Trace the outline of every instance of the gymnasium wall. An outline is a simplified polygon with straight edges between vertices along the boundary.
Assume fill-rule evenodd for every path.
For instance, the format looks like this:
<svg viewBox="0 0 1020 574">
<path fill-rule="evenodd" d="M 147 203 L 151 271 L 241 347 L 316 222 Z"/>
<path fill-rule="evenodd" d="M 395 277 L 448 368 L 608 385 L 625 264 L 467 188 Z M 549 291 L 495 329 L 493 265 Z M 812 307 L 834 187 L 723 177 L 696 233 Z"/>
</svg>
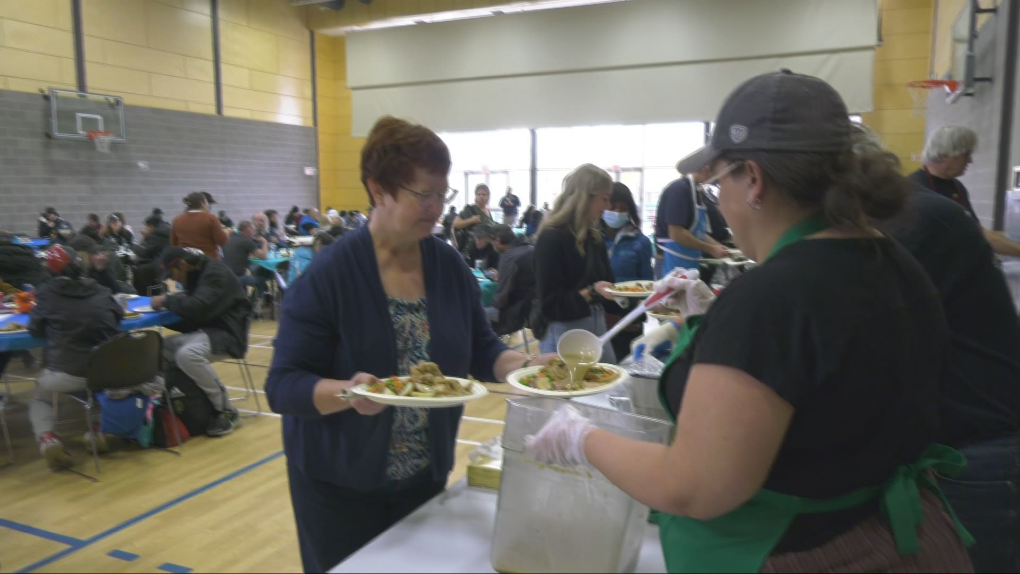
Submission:
<svg viewBox="0 0 1020 574">
<path fill-rule="evenodd" d="M 74 89 L 76 82 L 72 28 L 71 3 L 67 0 L 0 0 L 0 89 L 34 92 L 41 88 L 52 86 Z"/>
<path fill-rule="evenodd" d="M 365 139 L 351 137 L 351 91 L 347 88 L 345 38 L 316 34 L 316 63 L 317 81 L 319 156 L 321 200 L 322 207 L 331 206 L 339 210 L 367 210 L 369 202 L 360 180 L 360 153 Z"/>
<path fill-rule="evenodd" d="M 1009 185 L 1008 176 L 998 181 L 997 166 L 1000 155 L 1000 129 L 1003 104 L 1003 78 L 1006 62 L 1006 30 L 1010 3 L 1004 3 L 996 16 L 988 20 L 988 25 L 982 27 L 976 45 L 976 68 L 978 76 L 991 75 L 996 81 L 992 83 L 979 83 L 973 97 L 962 97 L 952 104 L 947 104 L 944 90 L 929 93 L 927 109 L 927 134 L 944 125 L 964 125 L 976 130 L 979 136 L 978 148 L 973 155 L 973 163 L 961 180 L 968 188 L 974 208 L 985 227 L 993 228 L 995 204 L 997 193 Z M 1013 145 L 1010 152 L 1013 156 L 1011 165 L 1020 162 L 1020 152 L 1017 145 Z M 1012 139 L 1018 140 L 1015 130 Z"/>
<path fill-rule="evenodd" d="M 862 115 L 863 122 L 877 132 L 886 144 L 900 158 L 905 174 L 914 171 L 919 165 L 919 156 L 924 144 L 925 122 L 923 114 L 915 114 L 911 97 L 905 87 L 907 81 L 928 78 L 932 25 L 933 0 L 880 0 L 882 43 L 875 51 L 874 80 L 874 111 Z"/>
<path fill-rule="evenodd" d="M 304 167 L 315 166 L 315 132 L 314 128 L 127 105 L 126 118 L 130 144 L 114 145 L 111 155 L 98 154 L 88 143 L 50 140 L 45 137 L 49 115 L 49 105 L 40 95 L 0 90 L 0 228 L 34 235 L 39 212 L 46 206 L 52 205 L 78 229 L 84 224 L 87 213 L 123 212 L 136 231 L 154 207 L 161 207 L 170 217 L 183 210 L 182 197 L 191 190 L 208 190 L 221 203 L 213 208 L 226 210 L 236 221 L 249 218 L 252 213 L 272 208 L 285 212 L 292 204 L 315 205 L 317 198 L 316 178 L 304 175 Z M 148 170 L 140 169 L 139 161 L 148 162 Z"/>
</svg>

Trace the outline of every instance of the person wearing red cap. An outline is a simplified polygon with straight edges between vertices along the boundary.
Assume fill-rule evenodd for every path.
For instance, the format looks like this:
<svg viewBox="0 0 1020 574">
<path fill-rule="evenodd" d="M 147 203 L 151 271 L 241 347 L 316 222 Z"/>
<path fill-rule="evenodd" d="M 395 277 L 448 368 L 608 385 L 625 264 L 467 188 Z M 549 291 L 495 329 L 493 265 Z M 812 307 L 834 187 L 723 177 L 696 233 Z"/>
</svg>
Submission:
<svg viewBox="0 0 1020 574">
<path fill-rule="evenodd" d="M 27 328 L 32 336 L 46 339 L 50 345 L 45 349 L 46 367 L 38 377 L 29 412 L 33 431 L 40 445 L 41 453 L 51 468 L 57 470 L 72 467 L 73 461 L 61 439 L 54 431 L 53 394 L 80 392 L 86 389 L 86 370 L 93 348 L 120 333 L 119 325 L 123 317 L 123 309 L 112 297 L 110 291 L 84 275 L 80 257 L 72 248 L 57 245 L 48 249 L 46 265 L 57 277 L 41 285 L 36 292 L 36 305 Z M 87 445 L 96 447 L 100 453 L 108 450 L 97 423 L 85 438 Z"/>
</svg>

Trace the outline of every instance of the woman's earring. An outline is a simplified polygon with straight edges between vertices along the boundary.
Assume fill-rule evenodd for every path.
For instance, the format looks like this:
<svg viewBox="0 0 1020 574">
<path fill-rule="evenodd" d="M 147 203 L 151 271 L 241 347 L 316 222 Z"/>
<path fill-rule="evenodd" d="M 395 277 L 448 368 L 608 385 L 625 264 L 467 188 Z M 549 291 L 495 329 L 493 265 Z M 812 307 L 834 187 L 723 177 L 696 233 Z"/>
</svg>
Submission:
<svg viewBox="0 0 1020 574">
<path fill-rule="evenodd" d="M 752 199 L 747 199 L 747 203 L 752 210 L 758 211 L 761 209 L 762 205 L 760 198 L 756 198 Z"/>
</svg>

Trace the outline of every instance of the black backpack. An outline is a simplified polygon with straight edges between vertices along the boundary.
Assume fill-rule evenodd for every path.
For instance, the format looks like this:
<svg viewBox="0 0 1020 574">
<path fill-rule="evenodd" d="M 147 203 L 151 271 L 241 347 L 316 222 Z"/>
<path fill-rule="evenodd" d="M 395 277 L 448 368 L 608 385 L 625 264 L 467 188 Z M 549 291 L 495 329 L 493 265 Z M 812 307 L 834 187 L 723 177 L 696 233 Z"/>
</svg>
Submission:
<svg viewBox="0 0 1020 574">
<path fill-rule="evenodd" d="M 205 435 L 208 428 L 213 419 L 218 415 L 205 392 L 186 374 L 174 364 L 168 364 L 164 376 L 170 395 L 171 404 L 175 413 L 188 430 L 188 434 L 193 437 Z"/>
</svg>

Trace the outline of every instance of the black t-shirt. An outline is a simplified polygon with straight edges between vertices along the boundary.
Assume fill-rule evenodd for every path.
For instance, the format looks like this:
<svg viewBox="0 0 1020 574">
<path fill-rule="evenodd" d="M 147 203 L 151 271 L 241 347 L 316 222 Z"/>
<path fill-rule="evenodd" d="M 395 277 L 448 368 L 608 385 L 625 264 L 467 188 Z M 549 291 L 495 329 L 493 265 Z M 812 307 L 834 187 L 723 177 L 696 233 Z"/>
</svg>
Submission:
<svg viewBox="0 0 1020 574">
<path fill-rule="evenodd" d="M 953 201 L 965 209 L 975 221 L 978 221 L 978 217 L 972 206 L 967 188 L 957 179 L 944 179 L 934 175 L 922 168 L 914 172 L 908 176 L 910 180 Z"/>
<path fill-rule="evenodd" d="M 657 207 L 655 227 L 655 238 L 660 239 L 669 239 L 669 225 L 676 225 L 689 229 L 693 223 L 694 212 L 693 191 L 688 178 L 682 178 L 672 182 L 663 190 Z"/>
<path fill-rule="evenodd" d="M 234 274 L 239 276 L 245 274 L 249 266 L 249 257 L 261 247 L 252 239 L 238 233 L 233 235 L 230 240 L 224 248 L 224 254 L 223 261 L 231 270 Z"/>
<path fill-rule="evenodd" d="M 465 254 L 465 258 L 470 268 L 475 268 L 475 262 L 478 260 L 483 260 L 484 270 L 499 268 L 500 255 L 491 244 L 482 249 L 478 249 L 476 242 L 471 238 Z"/>
<path fill-rule="evenodd" d="M 981 228 L 955 203 L 918 186 L 902 215 L 884 226 L 886 233 L 901 243 L 918 261 L 927 272 L 941 296 L 951 336 L 951 349 L 945 379 L 945 390 L 938 442 L 957 448 L 1020 431 L 1020 324 L 1009 288 Z"/>
<path fill-rule="evenodd" d="M 668 408 L 677 412 L 692 364 L 722 365 L 742 370 L 770 388 L 795 408 L 795 414 L 764 488 L 777 492 L 812 499 L 828 499 L 887 482 L 899 466 L 915 462 L 937 436 L 939 384 L 948 343 L 948 331 L 936 290 L 919 264 L 900 245 L 889 239 L 815 239 L 787 246 L 761 267 L 735 279 L 711 307 L 689 347 L 667 374 L 665 385 Z M 833 513 L 797 516 L 775 553 L 813 549 L 880 511 L 876 501 L 861 507 Z"/>
</svg>

